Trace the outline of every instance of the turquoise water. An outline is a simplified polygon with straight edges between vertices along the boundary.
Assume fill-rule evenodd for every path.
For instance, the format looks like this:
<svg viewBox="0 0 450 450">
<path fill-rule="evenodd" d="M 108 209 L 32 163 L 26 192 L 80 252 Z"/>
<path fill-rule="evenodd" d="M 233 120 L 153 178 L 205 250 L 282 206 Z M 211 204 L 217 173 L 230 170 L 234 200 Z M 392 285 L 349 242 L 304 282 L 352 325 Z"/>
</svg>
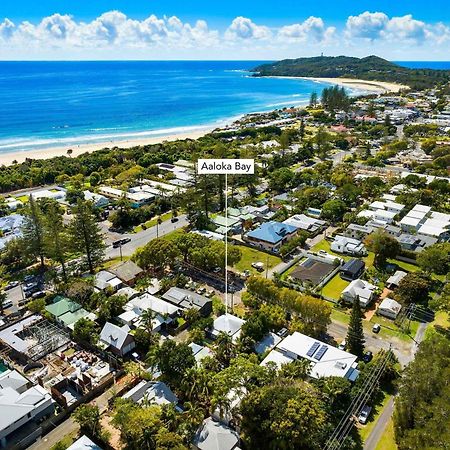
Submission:
<svg viewBox="0 0 450 450">
<path fill-rule="evenodd" d="M 312 91 L 320 93 L 326 85 L 304 80 L 261 78 L 252 78 L 247 70 L 260 63 L 247 61 L 135 62 L 0 62 L 0 152 L 17 152 L 34 149 L 106 141 L 116 139 L 125 140 L 190 131 L 221 124 L 244 113 L 268 110 L 306 103 Z"/>
</svg>

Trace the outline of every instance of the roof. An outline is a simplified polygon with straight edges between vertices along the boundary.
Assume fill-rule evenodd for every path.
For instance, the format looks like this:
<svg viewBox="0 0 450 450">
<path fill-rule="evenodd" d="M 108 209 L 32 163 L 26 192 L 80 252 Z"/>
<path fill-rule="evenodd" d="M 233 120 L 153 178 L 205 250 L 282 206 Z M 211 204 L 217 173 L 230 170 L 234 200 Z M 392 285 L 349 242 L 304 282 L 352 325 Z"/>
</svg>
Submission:
<svg viewBox="0 0 450 450">
<path fill-rule="evenodd" d="M 348 296 L 354 300 L 355 300 L 357 297 L 361 305 L 365 307 L 371 300 L 376 287 L 370 283 L 364 280 L 356 279 L 351 282 L 341 293 Z"/>
<path fill-rule="evenodd" d="M 386 284 L 389 285 L 394 285 L 398 286 L 399 282 L 407 275 L 407 273 L 403 271 L 396 271 L 395 273 L 386 280 Z"/>
<path fill-rule="evenodd" d="M 23 330 L 29 327 L 42 319 L 42 315 L 34 314 L 23 319 L 0 331 L 0 340 L 4 342 L 9 346 L 18 352 L 25 353 L 27 352 L 30 346 L 30 341 L 22 339 L 20 335 Z"/>
<path fill-rule="evenodd" d="M 206 418 L 194 436 L 193 443 L 199 450 L 230 450 L 235 449 L 239 441 L 239 435 L 233 430 L 215 421 L 211 418 Z"/>
<path fill-rule="evenodd" d="M 185 309 L 189 309 L 193 308 L 197 309 L 201 309 L 207 304 L 212 302 L 212 300 L 205 297 L 189 290 L 183 289 L 176 287 L 171 287 L 167 292 L 162 295 L 162 298 L 179 307 Z"/>
<path fill-rule="evenodd" d="M 394 314 L 398 314 L 402 307 L 402 305 L 396 301 L 392 299 L 386 297 L 381 303 L 377 309 L 381 309 L 393 312 Z"/>
<path fill-rule="evenodd" d="M 181 309 L 176 306 L 164 300 L 158 298 L 148 293 L 144 293 L 144 294 L 131 300 L 125 305 L 125 309 L 132 309 L 137 310 L 141 313 L 146 310 L 151 310 L 159 314 L 163 315 L 167 315 L 171 316 L 177 313 Z"/>
<path fill-rule="evenodd" d="M 311 369 L 310 376 L 314 378 L 333 376 L 337 376 L 349 378 L 352 374 L 356 364 L 357 356 L 322 342 L 316 339 L 305 335 L 295 331 L 293 334 L 287 337 L 277 345 L 277 347 L 263 360 L 262 365 L 266 365 L 270 361 L 282 362 L 287 363 L 297 359 L 306 359 L 311 361 Z M 280 353 L 282 357 L 274 356 L 273 353 Z"/>
<path fill-rule="evenodd" d="M 357 274 L 361 269 L 365 267 L 365 263 L 363 260 L 354 258 L 349 260 L 341 267 L 341 271 L 350 272 L 350 273 Z"/>
<path fill-rule="evenodd" d="M 316 230 L 326 224 L 326 222 L 315 218 L 309 217 L 303 214 L 298 214 L 290 217 L 282 223 L 287 224 L 294 226 L 296 228 L 304 230 Z"/>
<path fill-rule="evenodd" d="M 189 346 L 190 347 L 197 362 L 198 363 L 204 358 L 211 355 L 212 353 L 210 349 L 208 347 L 199 345 L 195 343 L 190 343 Z"/>
<path fill-rule="evenodd" d="M 176 405 L 178 402 L 178 398 L 164 382 L 158 381 L 150 381 L 143 380 L 121 397 L 125 399 L 128 398 L 137 403 L 141 402 L 145 399 L 158 405 L 171 404 L 169 403 Z"/>
<path fill-rule="evenodd" d="M 276 346 L 282 339 L 283 338 L 279 337 L 276 333 L 270 332 L 269 333 L 265 335 L 261 341 L 255 345 L 255 349 L 256 353 L 261 354 L 262 354 Z"/>
<path fill-rule="evenodd" d="M 45 308 L 47 312 L 48 312 L 57 318 L 64 315 L 68 313 L 72 313 L 80 309 L 81 309 L 81 305 L 65 297 L 57 296 L 52 304 L 46 306 Z"/>
<path fill-rule="evenodd" d="M 118 278 L 125 282 L 128 282 L 133 280 L 143 272 L 143 269 L 141 268 L 135 263 L 131 260 L 127 260 L 120 263 L 114 266 L 109 269 L 111 273 L 115 274 Z"/>
<path fill-rule="evenodd" d="M 247 237 L 275 244 L 283 240 L 286 235 L 293 233 L 298 229 L 294 226 L 289 224 L 272 221 L 261 224 L 257 229 L 256 229 L 247 233 Z"/>
<path fill-rule="evenodd" d="M 233 339 L 239 337 L 240 331 L 242 326 L 246 321 L 240 318 L 228 313 L 220 316 L 214 320 L 213 328 L 214 328 L 213 334 L 218 335 L 221 331 L 233 337 Z"/>
<path fill-rule="evenodd" d="M 86 436 L 84 435 L 83 435 L 70 446 L 66 449 L 69 450 L 103 450 Z"/>
<path fill-rule="evenodd" d="M 114 324 L 107 322 L 101 331 L 100 336 L 100 340 L 110 346 L 120 350 L 125 345 L 127 340 L 129 336 L 129 327 L 126 326 L 120 327 Z"/>
</svg>

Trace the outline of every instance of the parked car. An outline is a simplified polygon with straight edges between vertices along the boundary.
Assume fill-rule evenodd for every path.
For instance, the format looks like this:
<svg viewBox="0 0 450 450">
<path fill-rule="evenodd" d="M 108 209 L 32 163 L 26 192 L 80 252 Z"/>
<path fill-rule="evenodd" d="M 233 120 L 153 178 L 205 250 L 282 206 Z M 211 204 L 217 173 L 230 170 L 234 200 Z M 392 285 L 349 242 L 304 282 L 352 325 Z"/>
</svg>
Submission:
<svg viewBox="0 0 450 450">
<path fill-rule="evenodd" d="M 38 299 L 44 297 L 45 297 L 46 293 L 43 291 L 38 291 L 34 293 L 33 293 L 31 297 L 33 298 L 31 299 Z"/>
<path fill-rule="evenodd" d="M 264 263 L 260 262 L 253 262 L 251 265 L 253 268 L 260 272 L 262 272 L 264 269 Z"/>
<path fill-rule="evenodd" d="M 201 287 L 199 288 L 198 288 L 196 292 L 198 293 L 196 294 L 202 295 L 206 292 L 206 288 L 205 287 Z"/>
<path fill-rule="evenodd" d="M 19 281 L 13 281 L 11 282 L 10 282 L 5 286 L 4 291 L 9 290 L 18 286 L 19 285 Z"/>
<path fill-rule="evenodd" d="M 362 424 L 366 424 L 367 421 L 369 416 L 372 409 L 370 406 L 366 405 L 362 408 L 362 409 L 358 417 L 358 421 Z"/>
<path fill-rule="evenodd" d="M 3 304 L 3 308 L 5 309 L 9 308 L 13 306 L 13 302 L 10 300 L 5 300 L 5 302 Z"/>
<path fill-rule="evenodd" d="M 346 346 L 346 341 L 345 339 L 338 345 L 338 349 L 343 350 L 345 350 Z"/>
<path fill-rule="evenodd" d="M 377 323 L 373 325 L 372 330 L 375 333 L 379 333 L 381 329 L 381 328 L 380 324 Z"/>
<path fill-rule="evenodd" d="M 209 289 L 205 295 L 207 298 L 210 298 L 214 296 L 215 292 L 215 291 L 211 289 L 210 291 Z"/>
<path fill-rule="evenodd" d="M 287 336 L 288 334 L 289 333 L 287 328 L 283 328 L 281 329 L 276 333 L 278 336 L 283 338 Z"/>
<path fill-rule="evenodd" d="M 366 363 L 370 362 L 373 358 L 373 353 L 370 351 L 368 351 L 364 353 L 363 358 L 362 358 L 365 363 Z"/>
</svg>

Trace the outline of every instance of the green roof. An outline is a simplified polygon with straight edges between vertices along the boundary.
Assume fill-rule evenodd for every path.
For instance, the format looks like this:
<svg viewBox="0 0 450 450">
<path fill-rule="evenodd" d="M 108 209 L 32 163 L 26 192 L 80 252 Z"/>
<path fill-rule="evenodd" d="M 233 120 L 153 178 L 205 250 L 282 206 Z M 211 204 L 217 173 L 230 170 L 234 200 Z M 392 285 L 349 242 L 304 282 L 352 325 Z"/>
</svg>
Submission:
<svg viewBox="0 0 450 450">
<path fill-rule="evenodd" d="M 90 313 L 83 308 L 81 308 L 73 312 L 68 312 L 57 318 L 64 323 L 67 327 L 73 324 L 79 320 L 79 319 L 87 317 Z"/>
<path fill-rule="evenodd" d="M 57 318 L 67 313 L 71 313 L 76 311 L 80 309 L 81 305 L 65 297 L 57 296 L 52 304 L 49 305 L 44 309 Z"/>
</svg>

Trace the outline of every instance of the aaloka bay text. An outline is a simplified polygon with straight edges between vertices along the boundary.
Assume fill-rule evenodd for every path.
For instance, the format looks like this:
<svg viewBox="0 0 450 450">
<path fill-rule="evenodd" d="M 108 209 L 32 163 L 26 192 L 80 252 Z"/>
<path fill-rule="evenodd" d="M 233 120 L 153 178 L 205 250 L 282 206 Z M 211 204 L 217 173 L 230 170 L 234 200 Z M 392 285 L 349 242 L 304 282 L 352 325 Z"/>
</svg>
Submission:
<svg viewBox="0 0 450 450">
<path fill-rule="evenodd" d="M 197 169 L 199 174 L 254 174 L 254 159 L 199 159 L 197 165 Z"/>
</svg>

